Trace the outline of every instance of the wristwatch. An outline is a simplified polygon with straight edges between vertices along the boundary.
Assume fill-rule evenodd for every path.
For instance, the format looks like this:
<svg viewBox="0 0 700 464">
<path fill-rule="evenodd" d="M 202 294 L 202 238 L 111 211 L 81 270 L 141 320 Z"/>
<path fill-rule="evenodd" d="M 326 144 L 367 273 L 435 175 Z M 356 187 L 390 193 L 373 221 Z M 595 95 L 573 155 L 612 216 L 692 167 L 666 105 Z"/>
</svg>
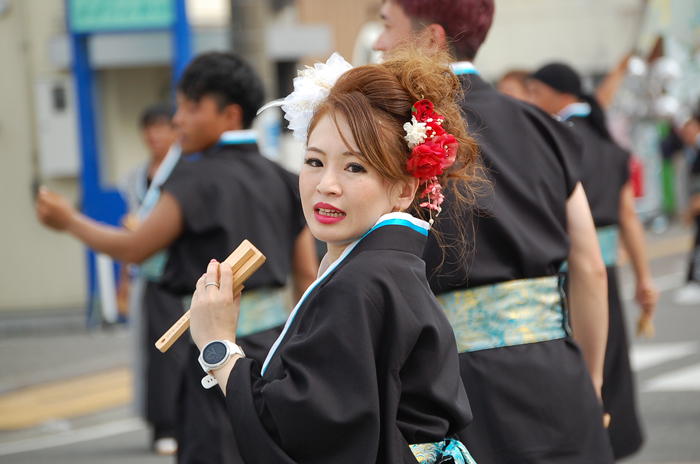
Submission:
<svg viewBox="0 0 700 464">
<path fill-rule="evenodd" d="M 198 360 L 202 368 L 207 374 L 201 381 L 204 388 L 208 389 L 218 384 L 218 381 L 211 375 L 211 371 L 218 369 L 222 366 L 234 355 L 239 355 L 245 358 L 245 353 L 239 345 L 227 340 L 214 340 L 205 345 L 199 356 Z"/>
</svg>

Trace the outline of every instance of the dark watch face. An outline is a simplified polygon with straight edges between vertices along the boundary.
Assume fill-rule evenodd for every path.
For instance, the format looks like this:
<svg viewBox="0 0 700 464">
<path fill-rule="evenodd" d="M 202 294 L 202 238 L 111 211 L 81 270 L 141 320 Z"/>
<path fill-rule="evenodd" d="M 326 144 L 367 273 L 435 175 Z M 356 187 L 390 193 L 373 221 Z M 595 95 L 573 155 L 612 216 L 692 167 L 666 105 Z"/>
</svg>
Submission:
<svg viewBox="0 0 700 464">
<path fill-rule="evenodd" d="M 227 348 L 225 344 L 219 341 L 208 344 L 205 348 L 203 354 L 203 358 L 206 363 L 211 364 L 216 364 L 222 361 L 225 357 L 227 353 Z"/>
</svg>

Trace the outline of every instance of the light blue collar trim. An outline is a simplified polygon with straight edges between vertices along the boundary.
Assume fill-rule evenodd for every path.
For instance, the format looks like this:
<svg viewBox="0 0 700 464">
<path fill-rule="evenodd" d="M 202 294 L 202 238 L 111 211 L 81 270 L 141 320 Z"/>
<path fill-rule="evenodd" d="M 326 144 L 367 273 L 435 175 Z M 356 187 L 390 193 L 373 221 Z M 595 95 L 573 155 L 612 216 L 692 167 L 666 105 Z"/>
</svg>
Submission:
<svg viewBox="0 0 700 464">
<path fill-rule="evenodd" d="M 219 140 L 218 145 L 235 145 L 244 144 L 257 143 L 258 139 L 258 135 L 256 131 L 248 129 L 250 130 L 245 130 L 227 131 L 222 134 Z"/>
<path fill-rule="evenodd" d="M 365 236 L 378 228 L 388 225 L 400 225 L 408 227 L 426 236 L 427 236 L 430 226 L 428 223 L 409 214 L 401 212 L 395 212 L 393 213 L 389 213 L 382 216 L 373 227 Z"/>
<path fill-rule="evenodd" d="M 470 74 L 479 75 L 478 71 L 472 63 L 467 61 L 457 62 L 451 63 L 450 67 L 455 74 L 459 76 L 459 75 Z"/>
<path fill-rule="evenodd" d="M 582 102 L 576 102 L 568 105 L 561 110 L 558 115 L 564 122 L 572 117 L 586 117 L 590 115 L 591 111 L 591 107 L 588 103 Z"/>
<path fill-rule="evenodd" d="M 181 147 L 177 144 L 173 144 L 153 176 L 151 183 L 137 212 L 137 217 L 141 220 L 145 220 L 157 203 L 160 198 L 160 188 L 170 175 L 177 164 L 181 156 Z"/>
<path fill-rule="evenodd" d="M 310 285 L 294 308 L 289 317 L 282 332 L 269 351 L 261 370 L 263 376 L 270 361 L 286 334 L 300 307 L 308 296 L 318 284 L 324 280 L 351 252 L 359 242 L 373 231 L 381 227 L 389 225 L 400 225 L 408 227 L 426 236 L 430 227 L 428 223 L 403 212 L 383 214 L 371 229 L 359 239 L 349 244 L 338 259 L 332 263 L 320 277 Z"/>
</svg>

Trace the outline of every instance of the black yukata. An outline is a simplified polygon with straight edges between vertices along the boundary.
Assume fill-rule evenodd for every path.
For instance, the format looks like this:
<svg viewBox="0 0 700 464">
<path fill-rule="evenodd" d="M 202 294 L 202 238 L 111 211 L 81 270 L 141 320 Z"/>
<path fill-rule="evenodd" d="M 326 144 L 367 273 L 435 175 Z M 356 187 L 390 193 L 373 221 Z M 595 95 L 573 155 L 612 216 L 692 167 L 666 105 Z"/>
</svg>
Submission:
<svg viewBox="0 0 700 464">
<path fill-rule="evenodd" d="M 449 324 L 430 290 L 425 277 L 425 264 L 420 258 L 425 242 L 425 234 L 405 225 L 379 222 L 351 251 L 347 250 L 310 288 L 291 316 L 277 346 L 272 349 L 262 375 L 260 363 L 250 358 L 238 359 L 228 380 L 226 401 L 239 449 L 246 463 L 416 463 L 408 444 L 442 441 L 467 426 L 471 418 L 469 404 L 460 378 L 455 341 Z M 398 216 L 407 217 L 406 213 L 393 213 Z"/>
<path fill-rule="evenodd" d="M 616 265 L 606 263 L 608 282 L 609 328 L 605 359 L 602 397 L 605 411 L 610 414 L 611 420 L 608 429 L 616 460 L 638 451 L 644 441 L 636 412 L 633 379 L 630 363 L 624 317 L 618 289 Z M 620 193 L 629 179 L 629 166 L 630 154 L 610 140 L 603 138 L 584 117 L 575 116 L 567 120 L 584 141 L 584 156 L 581 182 L 586 192 L 596 228 L 619 225 Z"/>
<path fill-rule="evenodd" d="M 168 291 L 181 297 L 187 297 L 195 291 L 195 286 L 212 258 L 222 262 L 246 238 L 268 258 L 262 267 L 247 280 L 243 293 L 263 289 L 284 287 L 290 274 L 292 255 L 296 239 L 305 226 L 298 190 L 298 178 L 261 155 L 255 143 L 219 144 L 204 152 L 183 157 L 161 189 L 175 197 L 182 209 L 183 219 L 183 232 L 169 248 L 169 257 L 162 279 L 162 286 Z M 242 462 L 237 450 L 227 415 L 224 395 L 218 387 L 205 391 L 200 382 L 205 375 L 197 360 L 200 350 L 189 340 L 179 340 L 175 344 L 190 343 L 187 371 L 182 381 L 178 461 L 182 464 L 225 464 Z M 262 361 L 283 327 L 277 326 L 236 340 L 249 357 Z"/>
<path fill-rule="evenodd" d="M 449 242 L 459 236 L 460 225 L 472 233 L 468 245 L 474 249 L 461 261 L 462 242 L 449 248 L 443 265 L 442 254 L 434 235 L 429 237 L 424 255 L 430 287 L 439 297 L 511 282 L 551 278 L 559 301 L 555 277 L 571 246 L 567 233 L 567 201 L 581 177 L 581 142 L 568 127 L 531 105 L 500 94 L 476 74 L 462 75 L 465 96 L 461 104 L 472 135 L 478 141 L 492 189 L 479 200 L 475 213 L 457 217 L 450 209 L 450 192 L 434 226 Z M 541 464 L 602 464 L 614 462 L 609 441 L 602 424 L 602 408 L 597 399 L 581 349 L 569 335 L 557 339 L 463 352 L 459 355 L 462 378 L 471 404 L 474 420 L 459 436 L 478 464 L 536 463 Z M 488 314 L 490 304 L 480 309 Z"/>
</svg>

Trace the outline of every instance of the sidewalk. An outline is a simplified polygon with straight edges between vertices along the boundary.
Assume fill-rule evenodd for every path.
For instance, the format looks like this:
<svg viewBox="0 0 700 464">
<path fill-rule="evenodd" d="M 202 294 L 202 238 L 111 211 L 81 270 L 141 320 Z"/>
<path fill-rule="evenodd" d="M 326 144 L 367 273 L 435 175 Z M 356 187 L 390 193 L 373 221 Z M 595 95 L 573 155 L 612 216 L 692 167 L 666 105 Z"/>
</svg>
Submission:
<svg viewBox="0 0 700 464">
<path fill-rule="evenodd" d="M 88 416 L 103 413 L 118 417 L 130 417 L 133 387 L 129 365 L 132 355 L 131 337 L 127 328 L 122 326 L 90 332 L 85 327 L 85 315 L 81 309 L 64 310 L 0 313 L 0 444 L 19 439 L 40 436 L 48 432 L 60 431 L 73 428 L 72 420 L 92 423 Z"/>
</svg>

